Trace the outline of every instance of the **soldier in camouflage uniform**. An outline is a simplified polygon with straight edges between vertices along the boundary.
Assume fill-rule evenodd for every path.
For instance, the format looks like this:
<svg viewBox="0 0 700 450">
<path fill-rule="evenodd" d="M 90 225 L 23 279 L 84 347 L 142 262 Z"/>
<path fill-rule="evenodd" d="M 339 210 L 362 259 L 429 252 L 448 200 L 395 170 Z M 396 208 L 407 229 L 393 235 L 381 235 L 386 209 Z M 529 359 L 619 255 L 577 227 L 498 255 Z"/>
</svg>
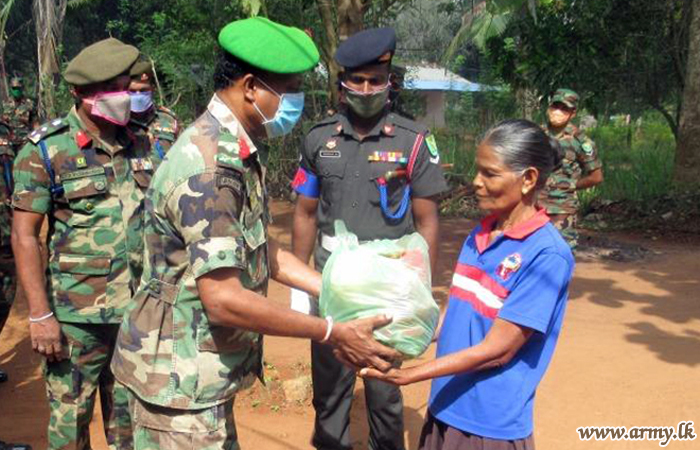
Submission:
<svg viewBox="0 0 700 450">
<path fill-rule="evenodd" d="M 269 240 L 267 226 L 270 220 L 265 182 L 267 150 L 255 140 L 289 133 L 302 113 L 301 74 L 318 63 L 318 50 L 305 32 L 260 18 L 252 18 L 230 23 L 220 33 L 219 42 L 224 49 L 214 75 L 216 92 L 205 111 L 178 139 L 154 178 L 146 200 L 145 265 L 141 285 L 121 328 L 112 364 L 113 373 L 133 394 L 134 445 L 137 450 L 192 448 L 207 450 L 238 448 L 233 413 L 234 394 L 262 376 L 262 333 L 300 337 L 334 343 L 345 359 L 362 366 L 370 364 L 387 370 L 390 365 L 378 356 L 395 357 L 396 353 L 371 339 L 372 329 L 390 321 L 381 317 L 341 324 L 295 312 L 264 297 L 270 277 L 318 295 L 321 283 L 320 275 Z"/>
<path fill-rule="evenodd" d="M 130 71 L 131 79 L 129 90 L 131 97 L 131 125 L 146 131 L 149 137 L 152 147 L 152 158 L 160 162 L 177 138 L 179 133 L 179 127 L 177 119 L 173 112 L 162 106 L 156 106 L 153 101 L 153 94 L 154 88 L 153 83 L 154 75 L 152 63 L 142 56 L 134 65 Z"/>
<path fill-rule="evenodd" d="M 33 100 L 25 96 L 23 80 L 19 77 L 12 77 L 10 84 L 10 93 L 12 98 L 8 101 L 3 103 L 3 108 L 2 115 L 0 119 L 11 127 L 12 131 L 12 138 L 13 150 L 17 153 L 22 146 L 26 143 L 27 136 L 33 129 L 36 123 L 36 106 Z"/>
<path fill-rule="evenodd" d="M 576 116 L 579 97 L 574 91 L 567 89 L 558 89 L 552 98 L 547 113 L 548 122 L 545 130 L 549 135 L 557 140 L 563 153 L 562 166 L 551 174 L 544 189 L 540 192 L 539 203 L 546 211 L 553 223 L 561 232 L 573 250 L 578 246 L 577 217 L 579 204 L 576 192 L 600 184 L 603 180 L 602 166 L 594 142 L 576 127 L 571 121 Z"/>
<path fill-rule="evenodd" d="M 127 391 L 115 382 L 109 364 L 123 313 L 137 287 L 142 269 L 143 237 L 143 200 L 155 167 L 150 158 L 150 147 L 146 133 L 137 134 L 127 128 L 130 110 L 129 69 L 140 54 L 136 48 L 110 38 L 86 47 L 67 66 L 65 78 L 77 103 L 65 117 L 48 122 L 29 135 L 29 142 L 18 155 L 15 166 L 14 219 L 12 238 L 17 264 L 17 271 L 29 304 L 29 327 L 34 350 L 46 357 L 44 370 L 51 415 L 48 428 L 49 449 L 90 449 L 89 424 L 92 418 L 96 391 L 100 391 L 103 420 L 109 449 L 131 449 L 132 440 Z M 48 268 L 44 274 L 39 237 L 45 215 L 49 223 L 48 243 L 49 255 Z"/>
<path fill-rule="evenodd" d="M 8 124 L 0 123 L 0 334 L 8 317 L 15 297 L 16 285 L 15 269 L 10 240 L 12 212 L 10 205 L 12 190 L 12 165 L 14 158 L 14 152 L 11 140 L 12 131 Z M 0 369 L 0 382 L 7 381 L 7 374 Z"/>
</svg>

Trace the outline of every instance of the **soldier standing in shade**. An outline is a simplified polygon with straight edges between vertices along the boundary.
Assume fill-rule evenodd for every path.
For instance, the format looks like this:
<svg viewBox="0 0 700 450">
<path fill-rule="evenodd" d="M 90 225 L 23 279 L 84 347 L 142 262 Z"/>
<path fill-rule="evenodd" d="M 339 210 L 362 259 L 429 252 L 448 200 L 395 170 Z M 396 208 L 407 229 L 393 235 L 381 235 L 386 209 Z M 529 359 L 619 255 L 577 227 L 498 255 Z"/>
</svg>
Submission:
<svg viewBox="0 0 700 450">
<path fill-rule="evenodd" d="M 11 99 L 3 104 L 3 108 L 1 120 L 11 127 L 13 136 L 12 141 L 15 154 L 25 144 L 28 134 L 32 131 L 36 124 L 37 119 L 35 102 L 31 99 L 25 96 L 24 85 L 22 78 L 14 76 L 10 82 L 10 91 Z"/>
<path fill-rule="evenodd" d="M 112 365 L 115 375 L 133 394 L 134 441 L 136 450 L 177 449 L 238 449 L 233 410 L 234 395 L 262 375 L 262 334 L 298 337 L 335 344 L 346 359 L 359 366 L 371 365 L 387 371 L 391 365 L 379 356 L 394 358 L 398 353 L 373 341 L 372 330 L 391 321 L 386 316 L 334 325 L 333 321 L 297 313 L 265 298 L 269 278 L 318 294 L 321 284 L 320 275 L 269 239 L 267 228 L 270 218 L 265 181 L 267 150 L 258 140 L 289 134 L 303 111 L 302 73 L 316 66 L 320 55 L 307 33 L 259 17 L 232 22 L 221 30 L 218 40 L 223 50 L 214 73 L 215 92 L 205 112 L 180 136 L 155 176 L 146 201 L 145 266 L 141 286 L 122 325 Z"/>
<path fill-rule="evenodd" d="M 164 160 L 165 155 L 177 138 L 179 133 L 178 121 L 173 112 L 162 106 L 156 106 L 153 99 L 154 90 L 153 81 L 155 77 L 152 63 L 142 56 L 134 65 L 130 71 L 131 79 L 129 87 L 129 93 L 131 97 L 131 123 L 135 126 L 146 131 L 152 146 L 152 159 L 158 162 Z"/>
<path fill-rule="evenodd" d="M 143 202 L 155 165 L 150 159 L 150 146 L 146 134 L 133 132 L 126 127 L 130 117 L 129 70 L 138 57 L 139 49 L 110 38 L 85 47 L 68 65 L 64 75 L 76 103 L 66 117 L 48 122 L 29 135 L 29 142 L 20 152 L 15 162 L 14 218 L 12 237 L 18 275 L 29 304 L 29 326 L 33 349 L 45 358 L 45 376 L 50 408 L 48 439 L 50 449 L 91 449 L 89 427 L 92 418 L 96 392 L 100 391 L 103 421 L 109 449 L 131 449 L 133 438 L 129 415 L 127 391 L 115 382 L 109 364 L 124 310 L 131 300 L 141 274 L 143 247 Z M 49 222 L 48 246 L 49 254 L 48 269 L 44 272 L 40 243 L 40 230 L 45 216 Z"/>
<path fill-rule="evenodd" d="M 560 231 L 573 250 L 578 246 L 577 217 L 579 204 L 577 191 L 589 188 L 602 183 L 603 179 L 602 165 L 594 142 L 575 126 L 572 121 L 576 115 L 579 95 L 570 89 L 558 89 L 551 99 L 547 112 L 547 125 L 544 130 L 559 143 L 563 156 L 560 168 L 554 171 L 550 176 L 545 187 L 539 194 L 539 205 L 544 208 L 554 224 Z"/>
<path fill-rule="evenodd" d="M 334 221 L 340 219 L 360 240 L 393 239 L 418 231 L 428 242 L 432 266 L 436 259 L 438 247 L 438 207 L 436 196 L 447 190 L 434 138 L 425 127 L 389 111 L 390 69 L 396 42 L 394 30 L 389 28 L 368 29 L 352 36 L 339 46 L 334 59 L 345 69 L 341 76 L 341 111 L 319 123 L 308 132 L 301 151 L 301 163 L 293 184 L 298 196 L 294 217 L 293 253 L 303 261 L 308 261 L 315 245 L 315 268 L 320 271 L 337 244 L 334 237 Z M 336 359 L 330 346 L 314 342 L 312 348 L 313 403 L 316 413 L 313 445 L 320 450 L 350 450 L 349 419 L 356 373 Z M 403 449 L 403 402 L 399 388 L 378 380 L 365 380 L 365 392 L 370 429 L 369 448 L 373 450 Z M 292 291 L 293 304 L 303 304 L 299 291 Z"/>
</svg>

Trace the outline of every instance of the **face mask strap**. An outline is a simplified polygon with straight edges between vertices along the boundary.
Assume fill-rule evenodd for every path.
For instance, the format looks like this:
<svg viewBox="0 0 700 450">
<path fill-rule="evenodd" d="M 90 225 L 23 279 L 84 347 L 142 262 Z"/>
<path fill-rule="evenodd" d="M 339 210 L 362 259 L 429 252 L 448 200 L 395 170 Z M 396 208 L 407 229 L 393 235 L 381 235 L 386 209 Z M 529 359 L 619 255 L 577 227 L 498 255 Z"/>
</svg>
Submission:
<svg viewBox="0 0 700 450">
<path fill-rule="evenodd" d="M 271 91 L 279 98 L 283 97 L 273 88 L 262 79 L 262 78 L 257 77 L 255 78 L 259 81 L 266 87 Z"/>
<path fill-rule="evenodd" d="M 343 87 L 352 93 L 356 95 L 363 96 L 372 96 L 370 95 L 381 93 L 388 89 L 391 85 L 390 81 L 388 81 L 387 84 L 376 90 L 368 92 L 363 92 L 352 88 L 348 86 L 345 82 L 341 82 L 341 86 Z"/>
</svg>

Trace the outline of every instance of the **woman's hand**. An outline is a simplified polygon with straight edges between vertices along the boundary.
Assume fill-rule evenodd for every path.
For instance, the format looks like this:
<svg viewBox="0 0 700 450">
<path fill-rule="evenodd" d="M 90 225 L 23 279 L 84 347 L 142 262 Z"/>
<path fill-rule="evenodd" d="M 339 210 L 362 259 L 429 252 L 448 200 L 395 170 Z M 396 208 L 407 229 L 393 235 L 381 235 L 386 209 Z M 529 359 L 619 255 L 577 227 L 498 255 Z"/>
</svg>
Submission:
<svg viewBox="0 0 700 450">
<path fill-rule="evenodd" d="M 359 371 L 359 375 L 363 378 L 373 378 L 388 382 L 389 383 L 400 386 L 411 384 L 413 381 L 410 376 L 411 372 L 411 368 L 401 369 L 394 368 L 390 369 L 386 372 L 381 372 L 380 370 L 373 368 L 364 368 Z"/>
</svg>

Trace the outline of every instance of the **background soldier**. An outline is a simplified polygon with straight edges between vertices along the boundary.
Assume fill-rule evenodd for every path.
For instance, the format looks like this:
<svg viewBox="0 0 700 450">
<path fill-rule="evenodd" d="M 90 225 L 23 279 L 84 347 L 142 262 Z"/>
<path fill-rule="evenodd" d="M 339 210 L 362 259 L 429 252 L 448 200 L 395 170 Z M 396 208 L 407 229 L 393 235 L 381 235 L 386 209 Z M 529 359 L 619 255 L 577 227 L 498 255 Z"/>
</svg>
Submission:
<svg viewBox="0 0 700 450">
<path fill-rule="evenodd" d="M 162 106 L 156 106 L 153 99 L 155 78 L 153 65 L 149 60 L 142 56 L 130 70 L 131 80 L 129 87 L 129 92 L 131 96 L 131 123 L 136 126 L 146 131 L 152 146 L 152 152 L 151 159 L 158 162 L 162 161 L 179 134 L 179 127 L 177 119 L 173 112 Z"/>
<path fill-rule="evenodd" d="M 0 123 L 0 334 L 9 315 L 11 307 L 14 301 L 16 290 L 16 279 L 14 263 L 10 241 L 12 212 L 10 204 L 12 193 L 12 165 L 14 158 L 14 152 L 11 140 L 11 130 L 8 124 Z M 0 382 L 7 381 L 7 374 L 0 369 Z"/>
<path fill-rule="evenodd" d="M 579 98 L 578 94 L 568 89 L 558 89 L 553 96 L 547 111 L 548 122 L 545 130 L 549 135 L 557 140 L 563 153 L 561 167 L 553 172 L 549 177 L 546 187 L 540 192 L 539 203 L 546 211 L 555 226 L 559 229 L 566 240 L 574 250 L 578 246 L 577 218 L 579 203 L 576 192 L 602 183 L 603 179 L 602 166 L 594 142 L 575 126 L 572 121 L 576 115 Z"/>
<path fill-rule="evenodd" d="M 112 365 L 116 377 L 133 392 L 135 449 L 237 449 L 237 439 L 232 409 L 235 393 L 262 376 L 262 333 L 328 341 L 337 344 L 347 358 L 359 365 L 371 364 L 387 370 L 390 366 L 377 355 L 396 356 L 395 352 L 371 340 L 372 327 L 385 324 L 390 320 L 378 318 L 339 324 L 297 313 L 264 297 L 269 277 L 317 293 L 321 284 L 320 275 L 269 240 L 266 228 L 269 221 L 265 183 L 266 148 L 252 140 L 289 133 L 303 112 L 300 73 L 313 68 L 319 60 L 318 50 L 305 32 L 261 18 L 252 18 L 231 23 L 222 30 L 218 39 L 224 51 L 214 75 L 215 92 L 204 114 L 183 132 L 154 178 L 147 201 L 145 271 L 133 308 L 123 323 Z"/>
<path fill-rule="evenodd" d="M 34 350 L 46 358 L 45 375 L 50 406 L 48 437 L 50 449 L 90 449 L 89 428 L 96 392 L 99 388 L 107 441 L 111 449 L 131 449 L 132 438 L 126 390 L 115 382 L 109 363 L 124 309 L 130 301 L 141 272 L 143 199 L 154 168 L 149 158 L 150 146 L 145 134 L 135 134 L 126 128 L 130 116 L 129 70 L 138 57 L 138 49 L 111 38 L 86 47 L 68 65 L 64 75 L 77 104 L 65 117 L 48 122 L 29 135 L 29 142 L 18 155 L 15 166 L 14 219 L 12 238 L 19 278 L 29 303 L 30 333 Z M 45 215 L 49 222 L 49 263 L 45 277 L 40 250 L 40 231 Z"/>
<path fill-rule="evenodd" d="M 292 185 L 299 195 L 294 215 L 293 252 L 303 261 L 308 261 L 316 241 L 315 268 L 322 270 L 328 257 L 335 247 L 334 220 L 341 219 L 360 240 L 397 239 L 416 230 L 428 241 L 432 265 L 436 261 L 438 230 L 438 206 L 435 197 L 448 189 L 439 162 L 439 154 L 433 137 L 424 126 L 388 111 L 391 61 L 396 43 L 394 30 L 389 28 L 364 30 L 352 36 L 339 46 L 334 59 L 343 67 L 341 97 L 343 106 L 340 112 L 314 126 L 306 137 L 301 154 L 301 165 Z M 316 417 L 313 444 L 317 449 L 351 449 L 349 431 L 349 416 L 356 374 L 337 360 L 329 346 L 313 342 L 312 347 L 312 372 Z M 375 380 L 364 380 L 370 428 L 369 448 L 375 450 L 403 449 L 403 405 L 400 388 Z"/>
<path fill-rule="evenodd" d="M 10 82 L 10 91 L 11 99 L 3 104 L 2 121 L 10 126 L 13 134 L 12 141 L 15 154 L 25 144 L 28 134 L 34 129 L 37 119 L 35 102 L 31 99 L 25 96 L 24 85 L 22 78 L 14 76 Z"/>
</svg>

